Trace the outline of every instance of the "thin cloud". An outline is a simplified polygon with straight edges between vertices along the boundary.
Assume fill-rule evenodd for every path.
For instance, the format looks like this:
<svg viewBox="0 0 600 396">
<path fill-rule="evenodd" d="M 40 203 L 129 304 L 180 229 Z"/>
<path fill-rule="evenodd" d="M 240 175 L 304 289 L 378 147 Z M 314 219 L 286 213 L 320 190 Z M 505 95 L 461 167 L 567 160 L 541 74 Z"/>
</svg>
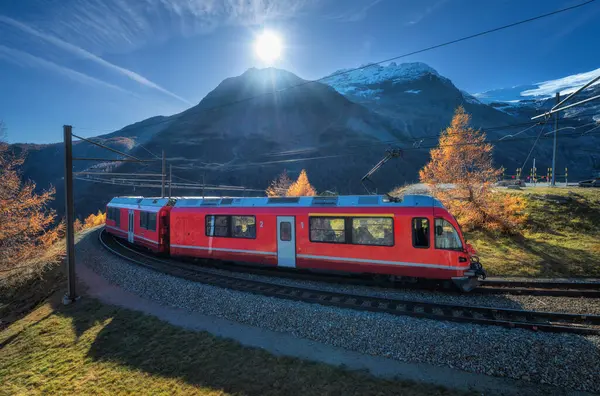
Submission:
<svg viewBox="0 0 600 396">
<path fill-rule="evenodd" d="M 149 44 L 163 43 L 173 37 L 190 37 L 201 34 L 207 34 L 222 26 L 261 26 L 275 20 L 284 20 L 304 15 L 309 9 L 320 6 L 322 0 L 134 0 L 70 0 L 53 2 L 51 6 L 46 3 L 35 10 L 21 17 L 24 22 L 35 20 L 37 26 L 45 32 L 102 56 L 105 51 L 112 53 L 126 53 L 143 47 Z"/>
<path fill-rule="evenodd" d="M 440 0 L 433 4 L 434 5 L 429 6 L 422 12 L 413 16 L 413 17 L 408 23 L 407 21 L 407 25 L 413 25 L 417 24 L 427 17 L 428 16 L 448 2 L 448 0 Z"/>
<path fill-rule="evenodd" d="M 106 68 L 125 76 L 134 81 L 145 86 L 152 88 L 172 97 L 189 105 L 192 105 L 192 103 L 181 97 L 173 93 L 133 71 L 124 68 L 111 63 L 97 56 L 82 48 L 76 46 L 51 35 L 43 33 L 25 24 L 8 17 L 0 15 L 0 21 L 11 26 L 19 29 L 24 32 L 48 42 L 59 48 L 84 59 L 92 61 Z"/>
<path fill-rule="evenodd" d="M 19 50 L 0 45 L 0 58 L 17 65 L 24 67 L 43 68 L 60 74 L 74 81 L 86 84 L 100 86 L 122 92 L 140 98 L 139 95 L 113 84 L 111 84 L 88 75 L 60 65 Z"/>
<path fill-rule="evenodd" d="M 353 8 L 345 11 L 337 15 L 333 15 L 326 18 L 328 19 L 337 20 L 343 22 L 357 22 L 363 20 L 367 17 L 369 10 L 384 0 L 371 0 L 368 4 L 360 8 Z"/>
</svg>

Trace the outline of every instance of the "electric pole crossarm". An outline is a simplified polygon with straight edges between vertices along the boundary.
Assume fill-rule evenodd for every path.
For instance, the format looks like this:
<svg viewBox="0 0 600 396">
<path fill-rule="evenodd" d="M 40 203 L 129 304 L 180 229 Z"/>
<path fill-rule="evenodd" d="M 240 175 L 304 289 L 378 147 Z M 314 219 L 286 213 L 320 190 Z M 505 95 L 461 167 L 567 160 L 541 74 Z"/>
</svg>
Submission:
<svg viewBox="0 0 600 396">
<path fill-rule="evenodd" d="M 564 99 L 558 103 L 554 106 L 553 106 L 551 110 L 554 110 L 559 107 L 564 103 L 571 99 L 571 98 L 584 90 L 600 79 L 600 75 L 590 81 L 583 86 L 578 89 L 574 92 L 569 95 Z"/>
<path fill-rule="evenodd" d="M 117 159 L 95 158 L 82 158 L 78 157 L 76 158 L 72 158 L 73 161 L 89 161 L 110 162 L 133 162 L 137 163 L 150 162 L 155 162 L 158 160 L 144 160 L 134 159 L 136 160 L 130 159 Z"/>
<path fill-rule="evenodd" d="M 74 134 L 71 133 L 71 136 L 75 137 L 79 139 L 87 142 L 93 145 L 103 148 L 107 150 L 129 158 L 138 161 L 142 161 L 137 158 L 131 155 L 124 153 L 120 151 L 101 144 L 93 141 L 89 139 L 83 138 Z"/>
<path fill-rule="evenodd" d="M 591 101 L 600 99 L 600 95 L 596 95 L 596 96 L 565 106 L 564 107 L 556 108 L 545 113 L 531 118 L 533 120 L 538 118 L 545 117 L 564 110 L 580 105 L 584 104 Z"/>
<path fill-rule="evenodd" d="M 84 175 L 107 176 L 127 176 L 148 177 L 160 177 L 163 175 L 156 173 L 130 173 L 108 172 L 89 172 L 83 171 L 81 172 L 74 172 L 74 175 Z"/>
</svg>

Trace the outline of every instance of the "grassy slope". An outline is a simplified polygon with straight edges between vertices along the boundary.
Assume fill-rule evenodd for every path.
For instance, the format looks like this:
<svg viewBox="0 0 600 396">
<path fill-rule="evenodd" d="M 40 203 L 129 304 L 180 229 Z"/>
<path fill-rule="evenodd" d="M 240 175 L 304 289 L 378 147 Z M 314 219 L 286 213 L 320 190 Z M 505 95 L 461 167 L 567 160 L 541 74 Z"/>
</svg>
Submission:
<svg viewBox="0 0 600 396">
<path fill-rule="evenodd" d="M 596 189 L 571 188 L 567 189 L 553 189 L 540 187 L 511 192 L 522 195 L 528 202 L 529 223 L 526 230 L 521 236 L 513 237 L 491 234 L 480 231 L 467 233 L 466 237 L 478 252 L 482 263 L 490 275 L 506 275 L 556 277 L 600 276 L 600 191 Z M 569 202 L 561 204 L 538 199 L 547 194 L 559 195 L 572 198 Z"/>
<path fill-rule="evenodd" d="M 323 364 L 311 363 L 292 358 L 278 357 L 259 349 L 244 347 L 233 341 L 214 337 L 208 334 L 186 331 L 140 313 L 101 304 L 94 300 L 85 298 L 68 307 L 49 302 L 41 306 L 0 333 L 0 394 L 58 393 L 63 394 L 116 394 L 127 393 L 150 394 L 199 394 L 206 395 L 239 394 L 259 395 L 280 394 L 292 395 L 327 394 L 384 395 L 389 394 L 418 395 L 453 395 L 458 393 L 431 386 L 413 383 L 378 379 L 365 373 L 348 371 Z"/>
</svg>

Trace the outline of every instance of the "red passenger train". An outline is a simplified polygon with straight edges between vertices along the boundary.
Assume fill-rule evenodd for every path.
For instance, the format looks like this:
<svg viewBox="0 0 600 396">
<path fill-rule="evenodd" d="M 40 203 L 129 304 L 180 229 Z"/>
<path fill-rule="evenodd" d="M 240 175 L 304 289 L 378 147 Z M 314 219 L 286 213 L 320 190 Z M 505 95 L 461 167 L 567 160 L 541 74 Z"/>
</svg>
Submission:
<svg viewBox="0 0 600 396">
<path fill-rule="evenodd" d="M 470 245 L 466 244 L 457 222 L 438 200 L 429 196 L 408 195 L 399 200 L 392 200 L 384 196 L 221 198 L 164 198 L 116 197 L 107 206 L 106 231 L 155 251 L 174 256 L 208 258 L 269 266 L 368 274 L 386 275 L 392 278 L 422 278 L 453 281 L 462 290 L 468 291 L 477 286 L 479 277 L 486 276 Z"/>
</svg>

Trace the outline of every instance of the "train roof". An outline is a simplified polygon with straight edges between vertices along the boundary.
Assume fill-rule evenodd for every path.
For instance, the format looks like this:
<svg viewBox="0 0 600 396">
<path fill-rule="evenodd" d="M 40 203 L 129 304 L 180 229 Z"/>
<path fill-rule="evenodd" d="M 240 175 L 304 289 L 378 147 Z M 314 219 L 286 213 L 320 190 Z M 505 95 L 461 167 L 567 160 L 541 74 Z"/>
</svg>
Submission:
<svg viewBox="0 0 600 396">
<path fill-rule="evenodd" d="M 227 207 L 308 207 L 321 206 L 332 207 L 371 206 L 400 207 L 443 207 L 442 203 L 435 198 L 425 195 L 406 195 L 400 199 L 391 199 L 387 196 L 377 195 L 362 196 L 352 195 L 347 196 L 281 197 L 189 197 L 176 199 L 174 207 L 204 207 L 208 206 Z"/>
<path fill-rule="evenodd" d="M 109 206 L 130 207 L 134 206 L 141 207 L 163 207 L 167 205 L 171 202 L 172 198 L 150 197 L 143 197 L 116 197 L 112 199 L 108 204 Z"/>
</svg>

